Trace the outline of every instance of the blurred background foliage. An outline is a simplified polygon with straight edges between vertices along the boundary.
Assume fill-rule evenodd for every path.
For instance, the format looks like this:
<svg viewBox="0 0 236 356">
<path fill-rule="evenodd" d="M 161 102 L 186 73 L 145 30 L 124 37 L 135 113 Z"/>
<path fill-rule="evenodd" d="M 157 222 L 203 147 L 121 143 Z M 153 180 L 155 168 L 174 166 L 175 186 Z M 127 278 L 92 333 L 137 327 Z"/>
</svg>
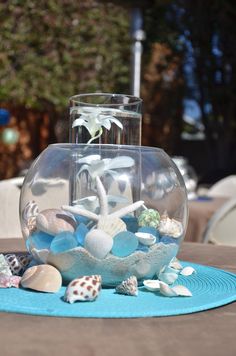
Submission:
<svg viewBox="0 0 236 356">
<path fill-rule="evenodd" d="M 130 93 L 130 56 L 132 41 L 130 30 L 130 17 L 131 9 L 138 6 L 142 9 L 146 38 L 143 44 L 141 96 L 144 100 L 143 131 L 143 145 L 161 146 L 171 155 L 185 155 L 190 161 L 197 171 L 200 181 L 212 182 L 225 175 L 236 171 L 236 102 L 234 98 L 236 82 L 236 48 L 234 35 L 236 28 L 236 3 L 232 0 L 196 1 L 180 0 L 114 1 L 77 0 L 53 0 L 34 2 L 27 0 L 0 1 L 0 107 L 9 109 L 11 116 L 9 125 L 0 127 L 2 136 L 9 139 L 0 141 L 0 179 L 16 175 L 23 169 L 50 143 L 58 141 L 67 141 L 68 98 L 72 95 L 84 92 L 111 92 Z M 6 127 L 18 132 L 18 139 L 14 141 L 9 135 L 2 133 Z"/>
</svg>

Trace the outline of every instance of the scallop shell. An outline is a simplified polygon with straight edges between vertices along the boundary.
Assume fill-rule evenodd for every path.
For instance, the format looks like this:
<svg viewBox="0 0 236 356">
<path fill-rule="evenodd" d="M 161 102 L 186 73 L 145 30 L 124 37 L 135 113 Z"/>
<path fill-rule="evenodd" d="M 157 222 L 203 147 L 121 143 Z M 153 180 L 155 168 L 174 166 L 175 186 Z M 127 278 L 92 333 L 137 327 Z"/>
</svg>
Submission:
<svg viewBox="0 0 236 356">
<path fill-rule="evenodd" d="M 99 220 L 97 228 L 100 230 L 102 230 L 108 234 L 112 237 L 119 233 L 120 232 L 125 231 L 127 230 L 126 225 L 123 220 L 122 220 L 119 218 L 113 218 L 106 216 L 108 217 L 101 217 Z"/>
<path fill-rule="evenodd" d="M 8 288 L 13 287 L 18 288 L 22 277 L 16 276 L 11 275 L 11 276 L 4 274 L 1 273 L 0 276 L 0 288 Z"/>
<path fill-rule="evenodd" d="M 100 275 L 94 275 L 90 276 L 83 276 L 83 277 L 72 280 L 67 287 L 64 297 L 64 301 L 71 303 L 73 303 L 76 301 L 94 301 L 100 293 L 102 280 Z"/>
<path fill-rule="evenodd" d="M 144 280 L 143 283 L 144 287 L 148 290 L 154 292 L 159 291 L 160 289 L 160 281 L 156 280 Z"/>
<path fill-rule="evenodd" d="M 74 231 L 76 227 L 76 221 L 73 215 L 70 213 L 60 209 L 47 209 L 42 211 L 37 215 L 36 220 L 36 225 L 38 230 L 42 231 L 51 235 L 56 235 L 60 233 L 60 232 L 67 231 L 74 232 Z"/>
<path fill-rule="evenodd" d="M 138 285 L 136 276 L 131 276 L 116 287 L 116 293 L 126 295 L 133 296 L 137 296 L 138 294 Z"/>
<path fill-rule="evenodd" d="M 21 281 L 21 285 L 22 287 L 43 292 L 54 293 L 58 292 L 62 284 L 62 278 L 60 272 L 54 267 L 50 265 L 40 265 L 31 267 L 26 270 L 23 275 Z"/>
<path fill-rule="evenodd" d="M 150 246 L 154 244 L 155 244 L 156 240 L 156 236 L 153 235 L 149 233 L 142 232 L 138 232 L 134 234 L 138 237 L 139 242 L 143 244 L 143 245 Z"/>
</svg>

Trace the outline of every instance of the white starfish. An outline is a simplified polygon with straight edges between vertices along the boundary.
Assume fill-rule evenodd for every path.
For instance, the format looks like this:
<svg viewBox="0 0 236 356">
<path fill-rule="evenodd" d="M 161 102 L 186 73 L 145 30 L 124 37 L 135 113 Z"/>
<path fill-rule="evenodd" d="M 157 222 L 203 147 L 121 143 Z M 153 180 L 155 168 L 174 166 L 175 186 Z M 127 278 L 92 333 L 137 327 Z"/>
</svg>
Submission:
<svg viewBox="0 0 236 356">
<path fill-rule="evenodd" d="M 108 204 L 107 195 L 104 187 L 101 181 L 99 176 L 97 176 L 96 179 L 97 192 L 99 201 L 100 209 L 100 213 L 99 215 L 94 213 L 90 211 L 77 206 L 70 206 L 64 205 L 63 204 L 62 209 L 70 212 L 74 214 L 83 216 L 88 218 L 97 222 L 100 222 L 104 217 L 115 218 L 120 218 L 128 214 L 133 212 L 142 206 L 143 206 L 144 202 L 145 201 L 138 201 L 134 203 L 120 209 L 110 214 L 108 212 Z"/>
</svg>

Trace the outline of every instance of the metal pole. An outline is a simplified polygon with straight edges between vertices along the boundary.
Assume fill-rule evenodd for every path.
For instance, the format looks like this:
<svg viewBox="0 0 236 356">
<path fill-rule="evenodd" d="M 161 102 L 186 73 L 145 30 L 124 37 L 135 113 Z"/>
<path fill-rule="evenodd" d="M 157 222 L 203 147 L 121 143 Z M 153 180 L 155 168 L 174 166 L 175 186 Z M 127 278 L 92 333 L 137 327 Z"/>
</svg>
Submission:
<svg viewBox="0 0 236 356">
<path fill-rule="evenodd" d="M 143 45 L 142 47 L 142 42 L 145 38 L 145 34 L 143 30 L 143 21 L 142 12 L 140 8 L 134 8 L 132 9 L 131 18 L 131 26 L 132 46 L 131 53 L 132 57 L 131 64 L 131 91 L 133 95 L 139 97 L 140 95 L 141 72 L 141 64 Z"/>
</svg>

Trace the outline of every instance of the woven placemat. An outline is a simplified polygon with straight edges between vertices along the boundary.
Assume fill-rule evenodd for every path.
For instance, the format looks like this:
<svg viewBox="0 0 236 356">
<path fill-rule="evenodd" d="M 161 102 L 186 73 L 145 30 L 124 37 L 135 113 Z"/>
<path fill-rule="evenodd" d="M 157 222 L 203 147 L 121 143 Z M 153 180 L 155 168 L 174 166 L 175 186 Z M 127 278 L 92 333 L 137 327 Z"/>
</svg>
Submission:
<svg viewBox="0 0 236 356">
<path fill-rule="evenodd" d="M 155 293 L 148 291 L 143 287 L 139 287 L 138 296 L 128 296 L 116 294 L 114 289 L 103 289 L 97 299 L 93 302 L 78 302 L 70 304 L 63 301 L 63 297 L 66 287 L 62 287 L 58 293 L 54 294 L 41 293 L 28 290 L 11 288 L 7 289 L 0 289 L 0 311 L 5 312 L 19 313 L 37 315 L 64 317 L 119 318 L 153 317 L 164 316 L 170 316 L 193 313 L 210 309 L 227 304 L 236 300 L 236 275 L 222 270 L 197 264 L 187 263 L 180 262 L 183 266 L 187 265 L 193 267 L 197 273 L 187 277 L 180 275 L 176 283 L 186 286 L 192 293 L 193 297 L 167 297 L 163 296 L 157 292 Z"/>
</svg>

